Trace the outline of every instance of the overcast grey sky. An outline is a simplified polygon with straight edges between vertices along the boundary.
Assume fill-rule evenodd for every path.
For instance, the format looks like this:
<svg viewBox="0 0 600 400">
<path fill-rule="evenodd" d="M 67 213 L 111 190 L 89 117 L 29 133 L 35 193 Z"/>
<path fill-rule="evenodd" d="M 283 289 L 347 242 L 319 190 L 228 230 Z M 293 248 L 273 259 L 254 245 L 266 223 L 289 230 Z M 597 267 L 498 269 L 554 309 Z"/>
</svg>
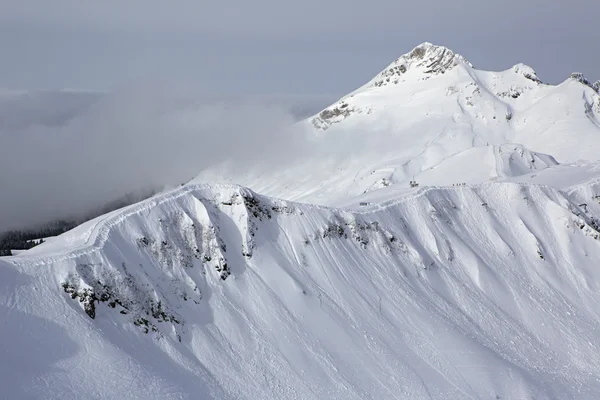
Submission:
<svg viewBox="0 0 600 400">
<path fill-rule="evenodd" d="M 544 82 L 555 83 L 564 80 L 572 71 L 581 71 L 591 80 L 599 79 L 600 48 L 598 22 L 600 2 L 591 0 L 506 0 L 502 1 L 440 0 L 402 2 L 395 0 L 350 1 L 346 0 L 227 0 L 0 0 L 0 47 L 3 53 L 0 68 L 0 88 L 43 89 L 70 88 L 104 90 L 123 84 L 158 80 L 182 83 L 213 93 L 243 94 L 257 93 L 310 94 L 344 94 L 368 80 L 394 59 L 425 40 L 444 45 L 463 55 L 477 67 L 484 69 L 503 69 L 520 62 L 532 65 Z"/>
</svg>

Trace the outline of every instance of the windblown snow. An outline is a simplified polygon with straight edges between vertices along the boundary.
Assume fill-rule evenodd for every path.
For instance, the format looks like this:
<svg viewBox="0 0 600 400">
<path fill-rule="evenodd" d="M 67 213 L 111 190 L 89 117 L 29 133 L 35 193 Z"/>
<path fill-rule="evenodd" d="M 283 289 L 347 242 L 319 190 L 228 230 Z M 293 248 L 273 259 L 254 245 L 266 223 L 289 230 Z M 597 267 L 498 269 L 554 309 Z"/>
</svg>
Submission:
<svg viewBox="0 0 600 400">
<path fill-rule="evenodd" d="M 299 125 L 309 130 L 307 159 L 274 171 L 258 166 L 250 172 L 222 164 L 201 172 L 194 182 L 88 222 L 29 251 L 0 260 L 1 397 L 22 399 L 121 398 L 199 399 L 600 399 L 600 163 L 600 99 L 596 86 L 576 73 L 558 86 L 544 85 L 530 67 L 519 65 L 502 72 L 482 72 L 447 48 L 425 43 L 401 57 L 365 85 Z"/>
</svg>

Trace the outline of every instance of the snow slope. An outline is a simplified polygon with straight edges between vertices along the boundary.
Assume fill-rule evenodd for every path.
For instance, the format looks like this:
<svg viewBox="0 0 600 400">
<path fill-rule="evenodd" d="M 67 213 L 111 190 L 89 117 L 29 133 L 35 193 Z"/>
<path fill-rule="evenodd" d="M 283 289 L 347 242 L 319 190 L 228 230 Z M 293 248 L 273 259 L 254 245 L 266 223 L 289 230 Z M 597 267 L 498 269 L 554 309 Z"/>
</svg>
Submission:
<svg viewBox="0 0 600 400">
<path fill-rule="evenodd" d="M 226 182 L 244 185 L 263 193 L 284 198 L 328 205 L 342 204 L 350 196 L 356 196 L 377 187 L 393 185 L 406 188 L 413 178 L 424 183 L 449 186 L 459 182 L 481 183 L 500 177 L 512 177 L 528 172 L 525 164 L 495 172 L 494 161 L 483 166 L 484 171 L 472 171 L 472 157 L 481 159 L 494 146 L 519 145 L 517 153 L 546 154 L 561 163 L 573 163 L 581 160 L 596 161 L 600 152 L 600 98 L 597 87 L 576 73 L 556 87 L 541 82 L 532 68 L 519 63 L 506 71 L 494 72 L 477 70 L 463 57 L 444 47 L 424 43 L 396 60 L 369 82 L 312 117 L 298 124 L 310 139 L 303 154 L 290 166 L 255 168 L 255 171 L 240 170 L 236 164 L 216 166 L 200 173 L 195 182 Z M 455 166 L 453 173 L 431 174 L 432 169 L 444 165 Z M 537 170 L 543 166 L 528 165 Z"/>
<path fill-rule="evenodd" d="M 89 223 L 2 265 L 0 308 L 4 346 L 0 365 L 1 379 L 11 383 L 7 398 L 125 398 L 314 399 L 332 398 L 491 399 L 499 398 L 592 399 L 600 397 L 600 321 L 597 259 L 600 255 L 597 214 L 585 211 L 564 193 L 547 186 L 497 183 L 477 186 L 420 189 L 416 193 L 358 210 L 329 208 L 274 199 L 234 186 L 186 186 Z"/>
<path fill-rule="evenodd" d="M 596 87 L 577 74 L 558 86 L 543 85 L 530 67 L 519 65 L 502 72 L 482 72 L 448 49 L 425 43 L 403 56 L 362 87 L 298 126 L 306 136 L 297 142 L 302 156 L 276 168 L 266 163 L 244 171 L 234 161 L 202 171 L 196 181 L 232 181 L 248 186 L 192 183 L 97 218 L 20 255 L 0 259 L 0 397 L 11 399 L 147 398 L 168 399 L 600 399 L 600 269 L 600 165 L 597 160 L 600 102 Z M 417 180 L 421 186 L 412 189 L 408 181 Z"/>
</svg>

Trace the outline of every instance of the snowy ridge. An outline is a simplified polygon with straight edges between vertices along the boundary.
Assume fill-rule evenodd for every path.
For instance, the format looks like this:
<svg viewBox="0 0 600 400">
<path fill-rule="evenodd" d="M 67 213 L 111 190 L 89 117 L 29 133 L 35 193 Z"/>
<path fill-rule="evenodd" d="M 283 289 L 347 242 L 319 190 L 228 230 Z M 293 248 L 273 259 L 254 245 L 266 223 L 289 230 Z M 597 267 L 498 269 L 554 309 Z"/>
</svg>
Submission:
<svg viewBox="0 0 600 400">
<path fill-rule="evenodd" d="M 552 155 L 560 161 L 573 160 L 570 155 L 576 153 L 575 143 L 570 136 L 573 130 L 578 130 L 586 146 L 597 147 L 597 141 L 590 138 L 599 134 L 600 99 L 594 85 L 589 82 L 580 74 L 575 74 L 558 86 L 542 84 L 533 68 L 520 63 L 505 71 L 493 72 L 474 69 L 464 58 L 441 46 L 424 43 L 394 62 L 385 70 L 365 85 L 341 99 L 310 119 L 310 123 L 319 131 L 379 130 L 380 125 L 395 135 L 410 135 L 417 131 L 424 131 L 427 136 L 434 125 L 438 132 L 453 131 L 457 140 L 476 136 L 479 143 L 519 143 L 532 150 Z M 581 158 L 594 159 L 586 151 Z M 568 124 L 572 129 L 567 132 L 562 126 Z M 559 147 L 558 143 L 568 143 L 566 148 Z"/>
<path fill-rule="evenodd" d="M 17 309 L 70 328 L 68 336 L 83 349 L 69 358 L 79 366 L 65 374 L 59 370 L 44 376 L 56 383 L 47 389 L 28 381 L 29 395 L 43 389 L 52 398 L 94 392 L 97 380 L 82 380 L 82 373 L 93 364 L 111 365 L 126 357 L 137 366 L 102 392 L 107 399 L 122 391 L 133 373 L 136 393 L 163 398 L 192 398 L 197 391 L 213 398 L 391 398 L 399 393 L 408 398 L 543 398 L 596 398 L 600 392 L 597 332 L 600 328 L 598 271 L 583 260 L 600 256 L 596 216 L 552 187 L 506 183 L 454 188 L 426 188 L 408 196 L 361 209 L 337 209 L 276 200 L 235 186 L 187 186 L 98 220 L 75 252 L 44 257 L 44 244 L 39 247 L 40 256 L 20 256 L 9 259 L 39 292 L 23 293 L 19 285 L 7 290 L 9 301 L 0 303 L 0 310 L 14 310 L 3 317 L 27 326 Z M 129 342 L 138 344 L 123 355 L 108 349 L 129 347 Z M 166 371 L 187 371 L 177 379 Z M 139 352 L 161 361 L 159 365 Z"/>
<path fill-rule="evenodd" d="M 103 250 L 104 246 L 109 239 L 111 231 L 121 224 L 126 224 L 130 217 L 139 216 L 165 204 L 172 203 L 186 196 L 202 197 L 207 196 L 212 197 L 212 201 L 223 196 L 223 193 L 234 193 L 238 194 L 246 192 L 255 197 L 259 194 L 237 185 L 213 184 L 189 184 L 139 202 L 135 204 L 94 219 L 62 235 L 58 238 L 49 238 L 43 247 L 39 246 L 30 250 L 21 257 L 12 257 L 16 263 L 32 267 L 57 263 Z M 389 207 L 393 207 L 418 198 L 432 191 L 449 190 L 455 189 L 444 186 L 426 186 L 413 193 L 407 193 L 401 197 L 360 208 L 344 208 L 358 214 L 383 210 Z M 259 196 L 273 202 L 283 202 L 288 207 L 300 206 L 327 211 L 335 211 L 336 208 L 318 205 L 286 201 L 267 196 L 261 195 Z M 579 184 L 575 187 L 567 189 L 570 194 L 581 188 L 588 188 L 599 182 L 600 178 Z M 550 190 L 556 190 L 552 186 L 545 185 L 535 185 Z M 475 189 L 486 184 L 468 186 Z M 64 247 L 65 241 L 70 247 Z"/>
<path fill-rule="evenodd" d="M 162 204 L 175 201 L 181 197 L 189 194 L 194 191 L 212 187 L 216 190 L 220 188 L 231 188 L 226 185 L 186 185 L 169 192 L 160 194 L 149 199 L 110 213 L 92 220 L 62 235 L 61 240 L 67 241 L 70 245 L 78 248 L 77 250 L 67 249 L 62 246 L 63 243 L 56 244 L 52 241 L 43 249 L 42 256 L 35 255 L 42 247 L 34 248 L 28 252 L 26 261 L 29 266 L 34 267 L 43 264 L 53 263 L 73 258 L 101 250 L 109 237 L 111 229 L 127 220 L 131 216 L 138 215 Z M 50 245 L 59 254 L 48 255 Z"/>
<path fill-rule="evenodd" d="M 600 93 L 600 80 L 593 83 L 587 80 L 583 74 L 578 72 L 573 72 L 569 77 L 569 78 L 574 80 L 587 86 L 588 86 L 593 89 L 598 93 Z"/>
<path fill-rule="evenodd" d="M 461 66 L 463 70 L 455 71 L 450 79 L 454 79 L 458 76 L 467 74 L 478 91 L 482 86 L 499 98 L 510 96 L 516 99 L 525 90 L 534 89 L 530 84 L 542 84 L 532 67 L 521 64 L 514 65 L 510 70 L 498 73 L 490 73 L 492 80 L 490 87 L 486 88 L 486 83 L 478 76 L 478 72 L 463 56 L 456 54 L 448 48 L 425 42 L 393 62 L 373 79 L 355 91 L 344 97 L 337 103 L 327 108 L 312 119 L 313 125 L 319 129 L 326 129 L 332 124 L 338 123 L 354 113 L 365 113 L 364 107 L 352 107 L 350 98 L 370 90 L 387 87 L 396 95 L 400 92 L 413 89 L 409 86 L 414 85 L 454 70 L 457 67 Z M 514 81 L 515 75 L 519 77 L 516 81 L 526 88 L 509 86 L 503 90 L 498 90 L 496 79 L 507 76 Z M 448 89 L 447 94 L 456 93 L 457 88 L 451 85 Z M 366 112 L 370 114 L 373 108 L 367 108 Z M 392 94 L 380 90 L 381 94 Z M 403 84 L 409 85 L 406 89 Z M 480 74 L 486 74 L 485 70 Z"/>
<path fill-rule="evenodd" d="M 503 72 L 481 71 L 447 48 L 425 43 L 402 56 L 365 85 L 297 126 L 306 128 L 306 157 L 277 169 L 266 163 L 249 170 L 233 163 L 207 168 L 192 183 L 90 221 L 23 254 L 0 259 L 0 329 L 3 339 L 0 373 L 7 398 L 35 399 L 122 398 L 191 399 L 483 399 L 600 399 L 600 210 L 600 98 L 594 86 L 578 74 L 556 86 L 544 85 L 531 67 L 519 64 Z"/>
<path fill-rule="evenodd" d="M 425 42 L 415 48 L 410 52 L 398 58 L 366 85 L 363 88 L 388 86 L 390 84 L 396 84 L 407 81 L 402 75 L 407 74 L 415 76 L 419 80 L 426 80 L 438 74 L 444 74 L 448 71 L 461 64 L 471 67 L 473 66 L 463 57 L 455 53 L 446 47 L 433 45 L 432 43 Z"/>
<path fill-rule="evenodd" d="M 600 96 L 592 86 L 572 77 L 555 86 L 542 83 L 533 68 L 519 63 L 506 70 L 494 72 L 475 69 L 462 57 L 444 47 L 425 43 L 398 59 L 369 82 L 312 117 L 297 124 L 305 130 L 311 147 L 321 150 L 308 154 L 290 166 L 278 168 L 255 166 L 256 172 L 220 164 L 202 171 L 194 182 L 228 182 L 250 187 L 263 194 L 299 201 L 328 205 L 345 205 L 363 194 L 394 187 L 397 195 L 414 180 L 425 185 L 450 186 L 459 183 L 477 184 L 494 180 L 523 180 L 518 177 L 532 177 L 543 168 L 554 168 L 556 163 L 567 165 L 585 160 L 596 161 L 600 150 Z M 513 145 L 519 148 L 508 160 L 487 153 L 497 146 L 506 150 Z M 543 162 L 526 162 L 523 153 L 533 155 L 531 159 Z M 439 173 L 440 168 L 451 167 L 451 173 Z M 443 67 L 431 73 L 432 64 Z"/>
</svg>

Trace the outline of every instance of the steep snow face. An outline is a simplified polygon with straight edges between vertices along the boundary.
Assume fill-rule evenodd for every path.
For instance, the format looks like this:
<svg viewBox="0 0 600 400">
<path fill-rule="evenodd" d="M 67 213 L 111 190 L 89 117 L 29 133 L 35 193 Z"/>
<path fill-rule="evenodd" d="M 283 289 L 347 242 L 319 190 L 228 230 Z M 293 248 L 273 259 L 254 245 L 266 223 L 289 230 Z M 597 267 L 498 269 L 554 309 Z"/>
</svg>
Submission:
<svg viewBox="0 0 600 400">
<path fill-rule="evenodd" d="M 551 187 L 498 183 L 474 187 L 430 188 L 377 205 L 353 210 L 326 208 L 268 198 L 236 186 L 186 186 L 90 222 L 87 226 L 48 241 L 33 252 L 0 262 L 0 318 L 4 344 L 0 368 L 6 398 L 67 398 L 255 399 L 392 398 L 429 399 L 518 398 L 597 399 L 600 395 L 599 287 L 600 273 L 594 260 L 600 257 L 599 209 L 584 206 Z"/>
</svg>

